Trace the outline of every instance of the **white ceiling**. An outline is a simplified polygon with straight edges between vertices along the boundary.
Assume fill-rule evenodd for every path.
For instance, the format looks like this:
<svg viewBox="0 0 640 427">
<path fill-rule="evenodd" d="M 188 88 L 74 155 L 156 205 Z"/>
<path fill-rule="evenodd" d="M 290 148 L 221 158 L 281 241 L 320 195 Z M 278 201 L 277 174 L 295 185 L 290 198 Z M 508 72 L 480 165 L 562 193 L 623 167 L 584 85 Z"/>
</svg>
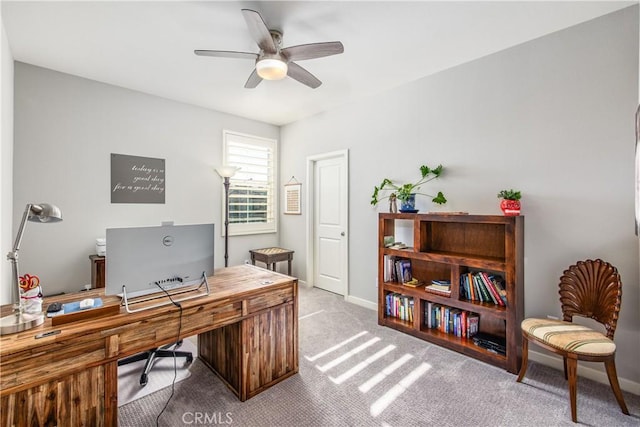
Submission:
<svg viewBox="0 0 640 427">
<path fill-rule="evenodd" d="M 502 1 L 498 2 L 362 1 L 319 2 L 303 1 L 272 2 L 220 1 L 59 2 L 7 1 L 2 0 L 2 17 L 13 56 L 15 60 L 187 103 L 278 125 L 282 125 L 385 90 L 637 3 L 633 1 L 541 2 Z M 258 48 L 250 36 L 241 12 L 242 7 L 259 11 L 269 27 L 283 31 L 283 46 L 339 40 L 344 44 L 345 52 L 340 55 L 299 62 L 324 83 L 317 89 L 311 89 L 289 78 L 281 81 L 264 81 L 255 89 L 244 89 L 244 83 L 255 66 L 251 60 L 204 57 L 193 55 L 193 49 L 235 50 L 258 53 Z"/>
</svg>

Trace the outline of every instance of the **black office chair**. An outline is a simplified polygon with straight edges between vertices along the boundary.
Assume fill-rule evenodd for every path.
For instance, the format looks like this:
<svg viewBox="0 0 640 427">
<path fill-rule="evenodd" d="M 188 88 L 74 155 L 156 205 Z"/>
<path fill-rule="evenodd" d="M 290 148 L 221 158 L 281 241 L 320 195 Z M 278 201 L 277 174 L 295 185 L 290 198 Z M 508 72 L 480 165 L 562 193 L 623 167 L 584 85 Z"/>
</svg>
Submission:
<svg viewBox="0 0 640 427">
<path fill-rule="evenodd" d="M 145 386 L 148 381 L 148 375 L 152 368 L 157 358 L 166 357 L 185 357 L 187 363 L 191 363 L 193 360 L 193 356 L 191 352 L 169 350 L 175 344 L 169 344 L 162 347 L 156 348 L 122 359 L 118 361 L 118 366 L 120 366 L 136 362 L 142 360 L 147 360 L 140 378 L 140 385 Z M 176 349 L 180 347 L 183 341 L 178 341 L 175 345 Z"/>
</svg>

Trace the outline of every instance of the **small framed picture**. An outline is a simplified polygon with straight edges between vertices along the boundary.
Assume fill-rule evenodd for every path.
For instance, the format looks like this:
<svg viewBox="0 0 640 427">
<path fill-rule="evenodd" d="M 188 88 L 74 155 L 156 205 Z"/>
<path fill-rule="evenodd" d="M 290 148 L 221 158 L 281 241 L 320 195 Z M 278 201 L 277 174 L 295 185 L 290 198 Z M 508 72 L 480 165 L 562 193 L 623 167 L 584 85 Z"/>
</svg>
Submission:
<svg viewBox="0 0 640 427">
<path fill-rule="evenodd" d="M 301 191 L 302 183 L 292 183 L 290 184 L 285 184 L 284 189 L 284 214 L 301 215 Z"/>
</svg>

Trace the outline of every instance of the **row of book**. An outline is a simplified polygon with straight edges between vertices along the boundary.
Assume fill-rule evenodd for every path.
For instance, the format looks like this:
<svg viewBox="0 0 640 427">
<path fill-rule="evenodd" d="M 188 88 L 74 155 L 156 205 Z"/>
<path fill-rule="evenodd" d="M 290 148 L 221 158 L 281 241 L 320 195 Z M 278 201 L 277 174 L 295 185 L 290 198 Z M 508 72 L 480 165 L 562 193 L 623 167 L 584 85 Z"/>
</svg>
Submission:
<svg viewBox="0 0 640 427">
<path fill-rule="evenodd" d="M 414 320 L 414 299 L 411 297 L 397 293 L 388 293 L 386 296 L 386 317 L 393 317 L 411 322 Z"/>
<path fill-rule="evenodd" d="M 412 281 L 413 277 L 412 278 L 411 261 L 408 259 L 400 258 L 396 259 L 396 257 L 388 255 L 384 255 L 384 261 L 383 278 L 385 282 L 393 282 L 408 283 Z"/>
<path fill-rule="evenodd" d="M 477 334 L 479 330 L 479 315 L 475 313 L 459 309 L 436 303 L 428 302 L 425 307 L 424 320 L 425 326 L 430 329 L 436 329 L 444 333 L 451 334 L 458 337 L 469 338 Z"/>
<path fill-rule="evenodd" d="M 483 271 L 473 273 L 469 272 L 460 276 L 460 296 L 465 299 L 473 301 L 492 303 L 501 306 L 507 306 L 507 295 L 503 278 L 497 275 L 490 274 Z"/>
</svg>

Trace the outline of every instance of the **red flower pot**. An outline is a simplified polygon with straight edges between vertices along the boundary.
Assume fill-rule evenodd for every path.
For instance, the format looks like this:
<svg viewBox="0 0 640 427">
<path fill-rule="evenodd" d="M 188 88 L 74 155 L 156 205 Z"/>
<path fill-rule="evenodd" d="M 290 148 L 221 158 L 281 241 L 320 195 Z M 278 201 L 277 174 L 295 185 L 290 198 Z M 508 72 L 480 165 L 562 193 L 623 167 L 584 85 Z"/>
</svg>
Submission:
<svg viewBox="0 0 640 427">
<path fill-rule="evenodd" d="M 500 207 L 503 212 L 505 216 L 516 216 L 520 215 L 520 211 L 521 205 L 519 200 L 509 200 L 503 199 L 501 202 Z"/>
</svg>

